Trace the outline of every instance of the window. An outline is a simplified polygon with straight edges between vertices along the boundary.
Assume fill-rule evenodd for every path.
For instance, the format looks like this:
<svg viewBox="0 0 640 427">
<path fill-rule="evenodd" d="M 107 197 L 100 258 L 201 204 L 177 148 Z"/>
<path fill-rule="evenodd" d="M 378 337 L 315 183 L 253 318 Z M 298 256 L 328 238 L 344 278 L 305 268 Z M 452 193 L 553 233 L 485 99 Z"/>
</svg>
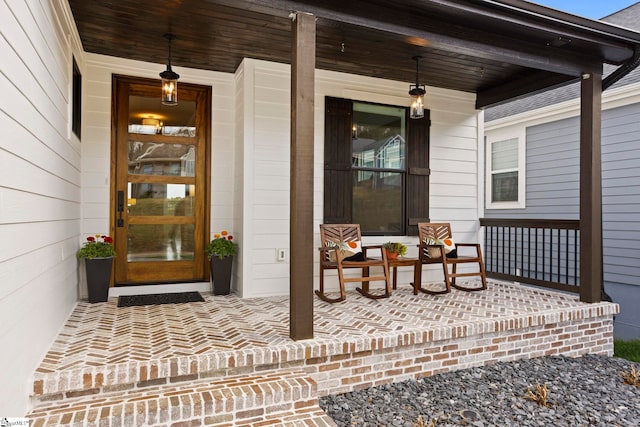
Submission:
<svg viewBox="0 0 640 427">
<path fill-rule="evenodd" d="M 82 77 L 75 59 L 73 57 L 72 84 L 72 119 L 71 124 L 72 130 L 79 139 L 81 139 L 81 110 L 82 88 Z"/>
<path fill-rule="evenodd" d="M 489 142 L 487 156 L 487 168 L 488 172 L 487 181 L 487 208 L 492 209 L 503 209 L 524 208 L 524 161 L 523 150 L 520 146 L 520 138 L 516 138 L 502 139 Z"/>
<path fill-rule="evenodd" d="M 428 123 L 428 112 L 422 120 L 408 120 L 407 108 L 354 101 L 328 97 L 325 101 L 325 158 L 324 223 L 358 223 L 364 235 L 417 235 L 417 222 L 428 221 Z"/>
</svg>

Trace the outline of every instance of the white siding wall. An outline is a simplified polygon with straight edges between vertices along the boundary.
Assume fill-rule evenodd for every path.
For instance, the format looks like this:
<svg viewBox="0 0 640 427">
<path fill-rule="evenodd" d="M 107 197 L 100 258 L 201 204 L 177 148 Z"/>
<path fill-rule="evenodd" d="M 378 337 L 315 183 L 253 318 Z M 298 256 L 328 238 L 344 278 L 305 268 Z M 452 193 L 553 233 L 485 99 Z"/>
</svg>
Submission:
<svg viewBox="0 0 640 427">
<path fill-rule="evenodd" d="M 238 82 L 243 86 L 244 122 L 239 125 L 244 131 L 237 153 L 245 153 L 240 163 L 244 180 L 243 209 L 243 296 L 250 297 L 289 293 L 289 190 L 290 156 L 290 66 L 247 59 L 242 66 L 243 77 Z M 477 180 L 479 164 L 478 113 L 474 107 L 475 95 L 434 88 L 427 88 L 427 106 L 431 111 L 431 220 L 451 222 L 458 241 L 478 241 L 479 190 Z M 314 209 L 314 246 L 319 246 L 318 225 L 323 221 L 324 96 L 329 96 L 404 106 L 408 101 L 408 83 L 397 82 L 317 70 L 315 98 Z M 416 255 L 417 238 L 395 238 L 409 244 L 409 255 Z M 287 260 L 281 263 L 276 260 L 277 248 L 287 248 Z M 381 243 L 391 238 L 365 238 L 365 243 Z M 404 271 L 399 280 L 409 281 L 409 272 Z M 327 286 L 337 285 L 337 280 L 328 279 Z M 316 287 L 318 273 L 316 264 Z"/>
<path fill-rule="evenodd" d="M 0 357 L 0 417 L 22 416 L 28 411 L 29 380 L 77 300 L 77 263 L 75 255 L 78 245 L 80 206 L 80 143 L 70 130 L 70 108 L 72 72 L 72 57 L 74 53 L 81 71 L 83 67 L 76 31 L 62 2 L 55 2 L 55 11 L 47 1 L 0 0 L 0 59 L 0 127 L 4 135 L 0 140 L 0 296 L 0 342 L 4 344 Z"/>
</svg>

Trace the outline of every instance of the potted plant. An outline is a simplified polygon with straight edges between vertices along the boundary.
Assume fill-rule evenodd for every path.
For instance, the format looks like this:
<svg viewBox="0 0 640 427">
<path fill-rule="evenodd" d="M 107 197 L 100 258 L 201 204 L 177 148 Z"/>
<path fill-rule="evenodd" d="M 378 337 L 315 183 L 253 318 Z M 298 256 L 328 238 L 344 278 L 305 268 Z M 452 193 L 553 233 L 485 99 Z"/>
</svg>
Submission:
<svg viewBox="0 0 640 427">
<path fill-rule="evenodd" d="M 233 240 L 233 236 L 229 234 L 225 229 L 219 233 L 214 234 L 214 237 L 206 247 L 206 251 L 210 259 L 212 289 L 214 295 L 228 295 L 230 291 L 231 278 L 233 258 L 237 251 L 238 245 Z"/>
<path fill-rule="evenodd" d="M 399 256 L 405 256 L 407 249 L 406 245 L 399 242 L 392 242 L 388 241 L 382 245 L 385 250 L 387 254 L 387 259 L 395 259 Z"/>
<path fill-rule="evenodd" d="M 97 235 L 87 237 L 86 241 L 82 247 L 77 251 L 77 257 L 85 260 L 85 265 L 88 295 L 89 303 L 104 302 L 108 301 L 108 294 L 111 281 L 111 275 L 113 264 L 113 259 L 116 255 L 115 249 L 113 245 L 113 240 L 110 236 L 97 234 Z"/>
</svg>

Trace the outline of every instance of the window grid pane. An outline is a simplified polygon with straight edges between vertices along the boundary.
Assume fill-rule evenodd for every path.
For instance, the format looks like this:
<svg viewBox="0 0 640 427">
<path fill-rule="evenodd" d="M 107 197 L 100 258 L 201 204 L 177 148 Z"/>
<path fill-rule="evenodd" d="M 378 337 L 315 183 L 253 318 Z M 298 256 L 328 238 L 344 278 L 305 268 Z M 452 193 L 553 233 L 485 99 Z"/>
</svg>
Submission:
<svg viewBox="0 0 640 427">
<path fill-rule="evenodd" d="M 492 172 L 501 171 L 508 169 L 518 169 L 518 138 L 513 139 L 505 140 L 492 143 Z"/>
<path fill-rule="evenodd" d="M 353 171 L 353 222 L 360 224 L 362 232 L 377 234 L 383 233 L 390 234 L 396 234 L 402 232 L 403 198 L 403 174 L 396 172 Z"/>
<path fill-rule="evenodd" d="M 363 234 L 402 234 L 404 230 L 404 186 L 406 163 L 406 108 L 362 103 L 353 103 L 352 155 L 353 187 L 352 222 L 360 224 Z"/>
<path fill-rule="evenodd" d="M 505 202 L 518 201 L 518 171 L 514 172 L 496 173 L 492 175 L 492 202 Z"/>
</svg>

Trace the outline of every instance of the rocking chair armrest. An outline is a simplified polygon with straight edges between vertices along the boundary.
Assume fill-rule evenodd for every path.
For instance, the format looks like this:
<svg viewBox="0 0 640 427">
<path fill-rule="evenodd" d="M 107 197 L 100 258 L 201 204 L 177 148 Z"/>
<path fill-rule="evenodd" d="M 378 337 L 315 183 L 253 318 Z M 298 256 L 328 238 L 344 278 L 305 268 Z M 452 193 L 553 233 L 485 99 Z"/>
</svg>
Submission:
<svg viewBox="0 0 640 427">
<path fill-rule="evenodd" d="M 475 248 L 476 250 L 476 255 L 480 255 L 481 251 L 481 245 L 477 243 L 456 243 L 456 249 L 462 247 Z"/>
<path fill-rule="evenodd" d="M 383 246 L 381 245 L 368 245 L 364 246 L 365 245 L 361 246 L 363 254 L 365 257 L 366 259 L 367 255 L 367 250 L 370 249 L 378 249 L 381 251 L 381 255 L 384 251 L 383 250 Z"/>
<path fill-rule="evenodd" d="M 384 246 L 380 245 L 368 245 L 364 246 L 363 244 L 362 248 L 365 249 L 380 249 Z"/>
</svg>

